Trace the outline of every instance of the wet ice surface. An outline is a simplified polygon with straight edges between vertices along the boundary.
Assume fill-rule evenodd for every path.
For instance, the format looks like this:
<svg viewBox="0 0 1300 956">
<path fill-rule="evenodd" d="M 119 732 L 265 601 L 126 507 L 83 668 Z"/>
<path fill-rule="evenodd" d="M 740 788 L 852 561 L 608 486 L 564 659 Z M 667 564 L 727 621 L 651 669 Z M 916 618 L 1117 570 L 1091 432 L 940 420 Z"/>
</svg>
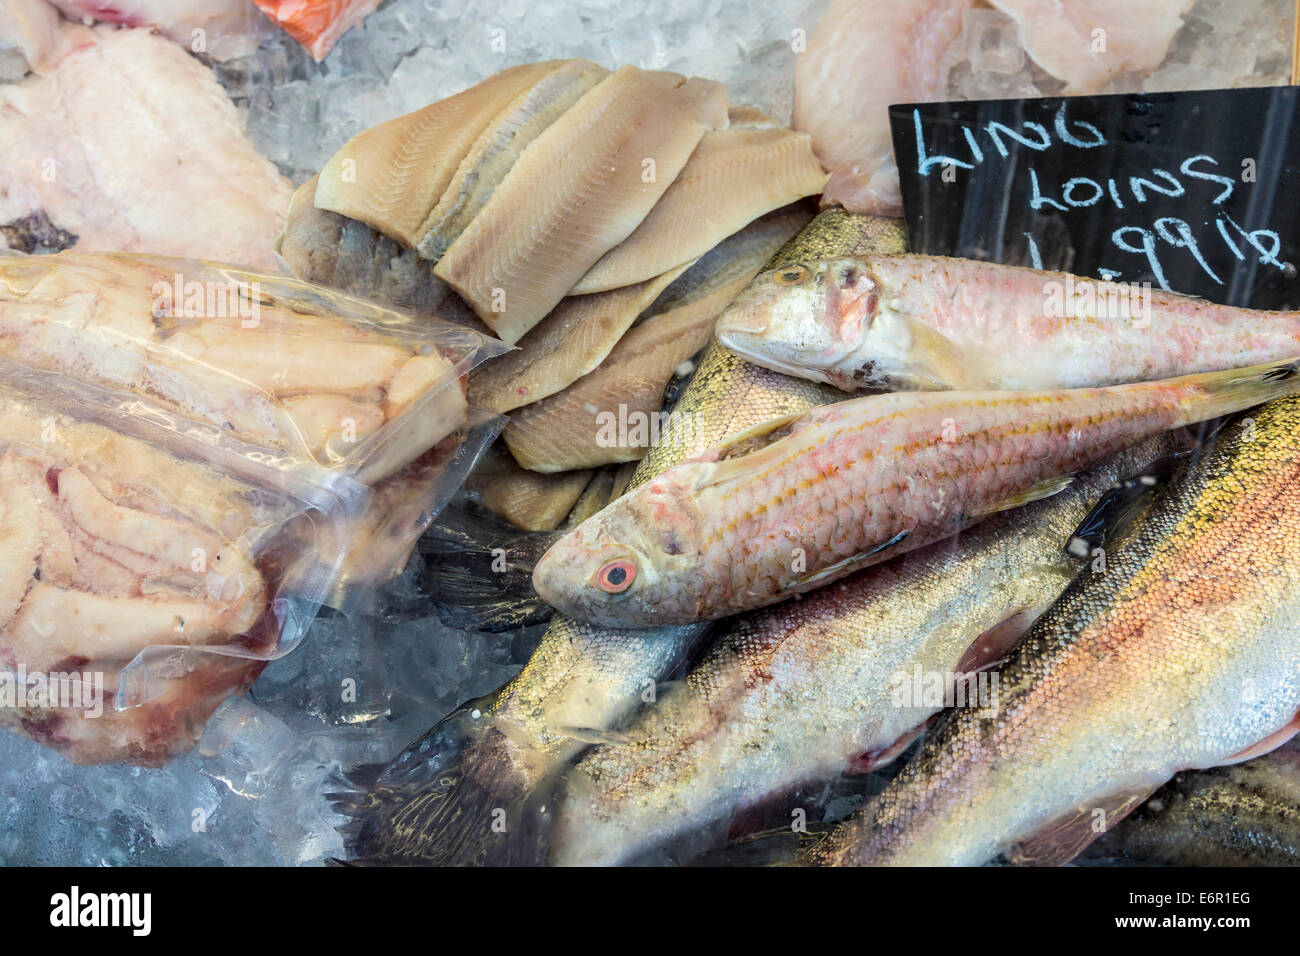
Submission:
<svg viewBox="0 0 1300 956">
<path fill-rule="evenodd" d="M 251 140 L 298 183 L 320 168 L 341 145 L 362 129 L 426 106 L 510 66 L 530 61 L 582 57 L 612 68 L 626 64 L 702 76 L 726 83 L 733 102 L 755 105 L 788 123 L 792 110 L 795 30 L 810 31 L 831 0 L 602 0 L 567 0 L 563 4 L 536 0 L 389 0 L 357 30 L 344 37 L 324 64 L 317 65 L 288 39 L 271 41 L 255 57 L 223 65 L 218 71 L 236 99 L 248 102 Z"/>
</svg>

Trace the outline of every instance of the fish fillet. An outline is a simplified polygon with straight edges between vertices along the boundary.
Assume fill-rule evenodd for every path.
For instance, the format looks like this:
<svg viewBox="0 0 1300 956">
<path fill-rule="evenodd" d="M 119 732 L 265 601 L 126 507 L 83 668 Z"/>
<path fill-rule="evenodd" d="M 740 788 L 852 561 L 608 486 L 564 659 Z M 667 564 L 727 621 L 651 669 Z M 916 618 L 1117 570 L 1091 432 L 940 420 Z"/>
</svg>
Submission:
<svg viewBox="0 0 1300 956">
<path fill-rule="evenodd" d="M 543 475 L 520 468 L 509 455 L 499 447 L 494 447 L 484 457 L 469 484 L 480 496 L 484 507 L 518 527 L 530 531 L 544 531 L 556 529 L 571 511 L 591 479 L 591 470 L 576 471 L 553 475 Z"/>
<path fill-rule="evenodd" d="M 77 420 L 42 402 L 6 388 L 0 392 L 0 571 L 0 670 L 52 675 L 60 673 L 103 674 L 102 717 L 25 700 L 16 708 L 0 708 L 0 723 L 57 749 L 76 762 L 128 761 L 157 764 L 193 745 L 209 713 L 227 695 L 242 690 L 263 665 L 257 661 L 228 661 L 206 654 L 193 656 L 160 696 L 142 707 L 117 714 L 111 705 L 120 670 L 145 647 L 266 642 L 269 633 L 258 630 L 276 586 L 259 568 L 254 545 L 290 511 L 265 491 L 96 423 Z"/>
<path fill-rule="evenodd" d="M 942 55 L 961 34 L 963 13 L 973 5 L 971 0 L 836 0 L 809 36 L 806 51 L 797 56 L 795 71 L 794 128 L 810 133 L 815 154 L 832 173 L 823 193 L 823 205 L 840 204 L 853 212 L 901 216 L 902 201 L 887 111 L 892 104 L 944 99 Z"/>
<path fill-rule="evenodd" d="M 5 162 L 0 165 L 0 225 L 40 213 L 76 238 L 79 251 L 134 251 L 222 260 L 265 271 L 277 271 L 272 245 L 284 224 L 292 186 L 243 136 L 243 119 L 208 69 L 172 43 L 146 30 L 109 31 L 95 45 L 70 55 L 52 77 L 34 76 L 15 86 L 0 86 L 0 142 L 4 142 Z"/>
<path fill-rule="evenodd" d="M 431 213 L 479 136 L 509 104 L 562 64 L 563 60 L 515 66 L 453 96 L 364 131 L 351 139 L 333 156 L 319 174 L 315 195 L 316 207 L 359 220 L 415 250 Z"/>
<path fill-rule="evenodd" d="M 735 127 L 706 134 L 680 175 L 630 237 L 603 256 L 572 290 L 573 294 L 595 293 L 639 282 L 703 255 L 725 238 L 763 214 L 820 191 L 828 178 L 812 153 L 810 136 L 780 129 Z"/>
<path fill-rule="evenodd" d="M 439 353 L 424 353 L 428 340 L 350 320 L 342 300 L 336 313 L 308 287 L 231 270 L 202 272 L 201 264 L 175 259 L 65 252 L 49 256 L 0 259 L 0 357 L 110 389 L 127 391 L 261 447 L 300 456 L 328 466 L 357 467 L 357 480 L 374 482 L 409 463 L 464 422 L 467 408 L 458 383 L 447 384 L 452 365 Z M 163 303 L 158 290 L 182 281 L 195 283 L 215 276 L 258 283 L 262 300 L 252 325 L 229 309 L 187 317 L 178 301 L 154 314 Z M 404 415 L 403 424 L 362 462 L 355 461 L 367 438 Z M 292 296 L 310 301 L 315 313 Z"/>
<path fill-rule="evenodd" d="M 1066 94 L 1087 94 L 1100 92 L 1107 82 L 1123 72 L 1150 71 L 1161 63 L 1194 0 L 1144 0 L 1136 5 L 1128 0 L 989 0 L 993 6 L 1014 18 L 1027 53 L 1039 66 L 1058 79 L 1066 81 Z"/>
<path fill-rule="evenodd" d="M 481 366 L 470 376 L 469 402 L 476 406 L 503 413 L 554 394 L 594 370 L 616 345 L 637 318 L 690 264 L 687 264 L 644 283 L 590 296 L 577 296 L 566 299 L 518 342 L 519 348 Z"/>
<path fill-rule="evenodd" d="M 705 132 L 726 126 L 726 89 L 711 81 L 643 71 L 626 65 L 598 84 L 528 146 L 482 210 L 439 261 L 434 272 L 454 287 L 504 341 L 513 344 L 553 309 L 600 257 L 631 234 L 677 177 Z"/>
<path fill-rule="evenodd" d="M 712 336 L 714 319 L 788 239 L 812 218 L 806 210 L 796 209 L 764 217 L 727 240 L 692 267 L 661 295 L 647 318 L 629 330 L 598 368 L 562 391 L 516 411 L 502 436 L 517 461 L 527 469 L 551 472 L 641 459 L 656 432 L 643 425 L 661 412 L 665 387 L 680 365 L 703 348 Z M 627 436 L 637 441 L 612 441 L 600 424 L 602 415 L 628 423 Z"/>
<path fill-rule="evenodd" d="M 253 0 L 257 7 L 305 48 L 316 61 L 324 59 L 339 39 L 355 26 L 359 26 L 379 5 L 382 0 Z"/>
<path fill-rule="evenodd" d="M 253 53 L 262 39 L 275 32 L 246 0 L 49 0 L 73 21 L 112 23 L 127 27 L 153 27 L 168 38 L 193 52 L 206 54 L 220 61 Z"/>
<path fill-rule="evenodd" d="M 578 59 L 563 62 L 519 96 L 496 116 L 471 147 L 444 193 L 420 230 L 422 235 L 418 243 L 420 255 L 436 261 L 482 208 L 526 147 L 588 91 L 607 76 L 609 71 L 589 61 Z"/>
</svg>

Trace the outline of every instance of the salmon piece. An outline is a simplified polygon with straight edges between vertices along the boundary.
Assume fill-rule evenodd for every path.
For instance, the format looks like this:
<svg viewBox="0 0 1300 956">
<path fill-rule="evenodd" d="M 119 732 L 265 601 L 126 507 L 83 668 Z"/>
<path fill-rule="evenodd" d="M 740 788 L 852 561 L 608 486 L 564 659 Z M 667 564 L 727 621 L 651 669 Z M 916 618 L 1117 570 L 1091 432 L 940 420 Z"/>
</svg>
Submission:
<svg viewBox="0 0 1300 956">
<path fill-rule="evenodd" d="M 342 36 L 355 26 L 359 26 L 379 5 L 382 0 L 253 0 L 257 7 L 308 51 L 317 62 L 323 60 Z"/>
</svg>

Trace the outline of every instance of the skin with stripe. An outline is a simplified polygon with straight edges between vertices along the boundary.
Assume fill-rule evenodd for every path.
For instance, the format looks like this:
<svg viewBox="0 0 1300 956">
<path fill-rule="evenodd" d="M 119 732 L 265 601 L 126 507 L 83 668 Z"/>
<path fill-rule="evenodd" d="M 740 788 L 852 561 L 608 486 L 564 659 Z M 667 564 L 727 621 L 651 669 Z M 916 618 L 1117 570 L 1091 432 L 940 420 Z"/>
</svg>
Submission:
<svg viewBox="0 0 1300 956">
<path fill-rule="evenodd" d="M 741 294 L 718 320 L 718 340 L 752 362 L 848 390 L 1037 389 L 1096 387 L 1260 364 L 1300 354 L 1300 312 L 1272 312 L 1235 308 L 1171 293 L 1054 272 L 963 259 L 916 255 L 810 259 L 766 274 Z"/>
<path fill-rule="evenodd" d="M 796 787 L 814 788 L 889 759 L 896 741 L 906 741 L 940 706 L 911 693 L 913 672 L 948 675 L 972 670 L 982 658 L 995 656 L 1053 602 L 1080 567 L 1061 547 L 1097 497 L 1115 481 L 1176 450 L 1172 436 L 1162 436 L 1099 465 L 1059 495 L 994 517 L 971 531 L 791 601 L 736 619 L 682 683 L 641 714 L 616 743 L 587 751 L 567 778 L 549 862 L 570 865 L 615 865 L 709 824 L 735 837 L 737 816 Z"/>
<path fill-rule="evenodd" d="M 1300 400 L 1287 397 L 1228 424 L 1202 459 L 1189 464 L 1107 558 L 1104 571 L 1085 571 L 1035 625 L 999 670 L 1000 706 L 993 720 L 962 709 L 950 711 L 917 756 L 871 806 L 810 851 L 810 861 L 833 864 L 981 864 L 1003 854 L 1018 862 L 1065 862 L 1179 771 L 1227 765 L 1279 746 L 1293 733 L 1300 704 L 1300 533 Z"/>
<path fill-rule="evenodd" d="M 508 827 L 504 834 L 492 828 L 494 807 L 512 813 L 599 733 L 615 727 L 641 706 L 647 683 L 661 679 L 684 660 L 706 631 L 702 625 L 635 630 L 591 626 L 556 615 L 524 670 L 513 681 L 455 718 L 456 728 L 435 728 L 391 764 L 360 808 L 352 855 L 362 859 L 428 863 L 538 862 L 542 851 L 526 827 Z M 730 435 L 770 418 L 788 415 L 834 400 L 834 391 L 746 363 L 715 343 L 706 348 L 693 377 L 674 409 L 680 413 L 638 466 L 629 487 L 636 487 L 671 465 Z M 774 258 L 774 265 L 804 256 L 903 248 L 902 223 L 832 212 L 823 213 Z"/>
<path fill-rule="evenodd" d="M 673 468 L 603 510 L 553 546 L 534 569 L 534 586 L 542 599 L 577 619 L 608 625 L 635 626 L 713 619 L 780 601 L 950 535 L 993 512 L 1061 489 L 1064 478 L 1159 432 L 1237 410 L 1297 389 L 1293 367 L 1283 364 L 1112 388 L 1033 393 L 985 392 L 900 393 L 867 397 L 816 409 L 793 421 L 787 434 L 753 452 L 741 441 L 721 445 Z"/>
</svg>

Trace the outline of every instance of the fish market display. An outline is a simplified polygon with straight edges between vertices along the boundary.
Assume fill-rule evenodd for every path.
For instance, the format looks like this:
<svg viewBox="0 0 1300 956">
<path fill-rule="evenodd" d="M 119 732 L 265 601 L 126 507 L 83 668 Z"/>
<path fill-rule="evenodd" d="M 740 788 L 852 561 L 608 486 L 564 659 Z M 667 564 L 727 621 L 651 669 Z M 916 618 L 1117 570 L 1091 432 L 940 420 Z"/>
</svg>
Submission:
<svg viewBox="0 0 1300 956">
<path fill-rule="evenodd" d="M 1187 771 L 1178 775 L 1088 850 L 1099 855 L 1120 854 L 1131 860 L 1182 866 L 1300 866 L 1300 745 L 1294 738 L 1288 745 L 1242 764 L 1205 771 Z"/>
<path fill-rule="evenodd" d="M 896 216 L 902 213 L 902 201 L 886 108 L 893 104 L 944 99 L 943 53 L 961 33 L 963 15 L 973 4 L 968 0 L 835 0 L 807 39 L 807 49 L 799 54 L 795 67 L 794 129 L 811 133 L 815 154 L 832 172 L 821 199 L 824 204 L 840 204 L 853 211 Z"/>
<path fill-rule="evenodd" d="M 1040 392 L 925 392 L 867 396 L 765 424 L 674 467 L 602 511 L 557 543 L 534 569 L 537 594 L 564 613 L 591 623 L 637 627 L 705 620 L 774 603 L 953 534 L 988 515 L 1059 491 L 1074 473 L 1135 442 L 1165 430 L 1220 416 L 1295 391 L 1300 384 L 1294 364 L 1282 363 L 1109 388 Z"/>
<path fill-rule="evenodd" d="M 745 290 L 718 321 L 718 339 L 751 362 L 846 389 L 1035 389 L 1095 387 L 1259 364 L 1300 354 L 1300 313 L 1242 309 L 1179 295 L 1058 273 L 955 258 L 907 255 L 808 261 L 768 274 Z"/>
<path fill-rule="evenodd" d="M 641 281 L 699 257 L 758 216 L 820 191 L 827 177 L 811 152 L 808 136 L 777 128 L 765 117 L 748 127 L 733 109 L 729 128 L 706 133 L 673 184 L 632 234 L 604 256 L 571 290 L 572 294 L 599 292 Z"/>
<path fill-rule="evenodd" d="M 374 481 L 392 474 L 464 424 L 467 407 L 459 380 L 484 340 L 466 329 L 414 327 L 408 318 L 298 282 L 167 258 L 70 253 L 0 260 L 0 355 L 23 364 L 138 395 L 256 445 L 353 471 L 361 481 Z"/>
<path fill-rule="evenodd" d="M 995 716 L 956 709 L 928 737 L 920 753 L 863 813 L 840 827 L 809 853 L 816 863 L 979 864 L 1004 854 L 1014 862 L 1066 862 L 1180 771 L 1227 765 L 1266 753 L 1286 742 L 1300 727 L 1300 631 L 1294 610 L 1300 594 L 1300 453 L 1300 400 L 1287 397 L 1225 425 L 1212 449 L 1187 466 L 1117 548 L 1108 549 L 1104 570 L 1088 568 L 1029 632 L 997 672 L 1001 691 Z"/>
<path fill-rule="evenodd" d="M 546 315 L 602 256 L 632 233 L 671 185 L 706 131 L 727 126 L 727 93 L 717 82 L 622 67 L 599 83 L 525 148 L 491 198 L 438 262 L 434 273 L 452 285 L 502 339 L 512 344 Z"/>
<path fill-rule="evenodd" d="M 1171 449 L 1172 440 L 1164 436 L 1097 467 L 1060 495 L 993 518 L 959 539 L 942 542 L 791 602 L 734 621 L 686 679 L 621 733 L 619 741 L 584 754 L 565 783 L 551 848 L 551 863 L 591 865 L 623 862 L 678 835 L 711 824 L 726 826 L 747 809 L 801 785 L 831 781 L 844 772 L 861 772 L 893 758 L 948 698 L 912 689 L 936 677 L 956 683 L 998 657 L 1062 591 L 1079 566 L 1060 547 L 1098 495 L 1113 481 Z"/>
<path fill-rule="evenodd" d="M 551 472 L 640 459 L 657 434 L 665 387 L 674 373 L 711 340 L 716 316 L 791 236 L 812 217 L 805 211 L 797 208 L 764 217 L 718 245 L 663 292 L 644 318 L 620 339 L 597 368 L 558 392 L 516 410 L 502 435 L 516 461 L 528 469 Z M 498 377 L 498 369 L 515 367 L 517 354 L 501 358 L 476 376 L 475 387 Z M 558 348 L 544 350 L 540 361 L 553 368 L 569 361 L 576 351 Z M 643 433 L 620 438 L 616 425 L 620 419 Z M 570 300 L 579 305 L 598 296 L 585 296 Z M 604 418 L 615 424 L 601 428 Z"/>
<path fill-rule="evenodd" d="M 180 47 L 144 29 L 120 29 L 98 36 L 97 42 L 66 57 L 51 77 L 33 76 L 20 84 L 0 86 L 0 142 L 5 143 L 5 160 L 0 166 L 0 233 L 10 247 L 39 252 L 21 224 L 39 220 L 49 224 L 42 233 L 62 238 L 52 251 L 75 244 L 80 251 L 140 252 L 216 259 L 274 272 L 273 242 L 283 226 L 292 186 L 243 136 L 243 119 L 209 71 Z"/>
<path fill-rule="evenodd" d="M 541 851 L 537 837 L 544 808 L 528 804 L 532 795 L 546 795 L 545 783 L 592 740 L 599 739 L 643 704 L 645 692 L 680 665 L 705 633 L 703 626 L 657 627 L 652 631 L 597 627 L 556 616 L 521 674 L 488 698 L 474 703 L 407 749 L 380 777 L 361 812 L 352 852 L 359 859 L 400 862 L 538 862 Z M 672 464 L 725 437 L 769 419 L 802 411 L 832 399 L 831 390 L 750 365 L 713 343 L 707 350 L 675 409 L 677 422 L 691 422 L 691 428 L 670 425 L 636 470 L 632 485 L 640 484 Z M 834 210 L 820 217 L 777 256 L 777 262 L 810 255 L 902 251 L 900 224 L 849 216 Z M 514 828 L 501 832 L 492 826 L 492 808 L 504 809 Z"/>
</svg>

